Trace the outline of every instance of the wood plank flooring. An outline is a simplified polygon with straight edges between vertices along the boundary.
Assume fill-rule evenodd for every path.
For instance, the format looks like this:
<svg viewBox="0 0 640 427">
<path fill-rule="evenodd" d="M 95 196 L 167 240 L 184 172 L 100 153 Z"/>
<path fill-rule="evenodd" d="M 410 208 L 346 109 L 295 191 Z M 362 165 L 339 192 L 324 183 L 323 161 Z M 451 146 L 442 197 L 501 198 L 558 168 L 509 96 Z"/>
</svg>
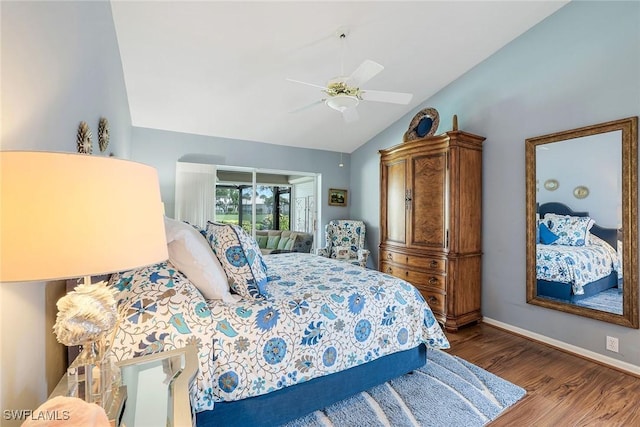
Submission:
<svg viewBox="0 0 640 427">
<path fill-rule="evenodd" d="M 640 426 L 640 378 L 609 368 L 486 324 L 480 324 L 461 329 L 456 333 L 447 333 L 452 348 L 448 352 L 475 364 L 526 389 L 527 395 L 492 423 L 491 427 L 512 426 L 618 426 L 631 427 Z"/>
</svg>

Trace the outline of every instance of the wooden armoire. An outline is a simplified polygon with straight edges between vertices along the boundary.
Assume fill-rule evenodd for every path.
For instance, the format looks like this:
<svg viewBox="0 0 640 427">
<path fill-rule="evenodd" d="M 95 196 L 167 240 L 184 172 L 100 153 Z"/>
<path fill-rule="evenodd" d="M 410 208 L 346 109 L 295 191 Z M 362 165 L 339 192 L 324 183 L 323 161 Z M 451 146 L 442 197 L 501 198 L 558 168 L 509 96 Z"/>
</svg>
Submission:
<svg viewBox="0 0 640 427">
<path fill-rule="evenodd" d="M 381 193 L 379 270 L 406 280 L 418 288 L 431 308 L 438 321 L 449 331 L 456 331 L 460 326 L 481 320 L 481 291 L 482 165 L 482 143 L 486 138 L 461 131 L 453 131 L 408 142 L 380 151 Z"/>
</svg>

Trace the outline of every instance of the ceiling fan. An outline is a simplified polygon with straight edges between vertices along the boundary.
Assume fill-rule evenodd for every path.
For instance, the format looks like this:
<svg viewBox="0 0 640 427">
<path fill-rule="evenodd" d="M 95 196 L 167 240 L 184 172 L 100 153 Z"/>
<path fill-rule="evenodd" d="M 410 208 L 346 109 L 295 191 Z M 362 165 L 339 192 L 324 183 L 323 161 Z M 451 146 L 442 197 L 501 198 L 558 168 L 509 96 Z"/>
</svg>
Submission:
<svg viewBox="0 0 640 427">
<path fill-rule="evenodd" d="M 321 89 L 324 94 L 323 98 L 308 105 L 293 111 L 297 112 L 318 104 L 324 103 L 331 108 L 341 113 L 345 122 L 352 122 L 358 120 L 359 116 L 356 108 L 360 101 L 370 101 L 400 104 L 408 104 L 414 95 L 407 93 L 362 89 L 361 86 L 383 70 L 383 66 L 371 60 L 365 60 L 351 75 L 336 77 L 328 81 L 325 86 L 287 78 L 291 82 L 303 84 Z M 347 34 L 347 30 L 338 30 L 337 34 L 343 42 Z"/>
</svg>

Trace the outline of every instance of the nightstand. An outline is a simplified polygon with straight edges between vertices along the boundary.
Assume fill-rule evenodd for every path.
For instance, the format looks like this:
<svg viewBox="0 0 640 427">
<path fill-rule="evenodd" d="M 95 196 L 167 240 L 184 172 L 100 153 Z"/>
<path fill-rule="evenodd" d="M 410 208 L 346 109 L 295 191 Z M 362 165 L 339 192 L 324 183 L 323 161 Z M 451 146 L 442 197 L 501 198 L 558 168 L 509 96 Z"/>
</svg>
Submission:
<svg viewBox="0 0 640 427">
<path fill-rule="evenodd" d="M 108 414 L 113 426 L 133 427 L 140 426 L 195 426 L 195 415 L 190 404 L 189 389 L 198 371 L 197 346 L 189 345 L 183 348 L 152 354 L 122 361 L 117 363 L 121 370 L 122 383 L 126 388 L 126 399 L 122 413 L 116 409 Z M 50 397 L 67 394 L 67 377 L 65 374 L 54 390 Z"/>
</svg>

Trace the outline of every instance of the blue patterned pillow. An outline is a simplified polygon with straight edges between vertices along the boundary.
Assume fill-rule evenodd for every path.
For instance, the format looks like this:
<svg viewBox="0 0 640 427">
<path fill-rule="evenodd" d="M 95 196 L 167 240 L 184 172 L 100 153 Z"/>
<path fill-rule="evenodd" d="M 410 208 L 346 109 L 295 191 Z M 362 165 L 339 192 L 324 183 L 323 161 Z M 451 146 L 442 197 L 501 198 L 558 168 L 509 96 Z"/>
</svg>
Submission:
<svg viewBox="0 0 640 427">
<path fill-rule="evenodd" d="M 544 217 L 544 222 L 548 227 L 559 238 L 553 243 L 558 245 L 575 246 L 585 246 L 589 231 L 594 224 L 594 220 L 589 217 L 581 217 L 552 214 L 546 214 Z"/>
<path fill-rule="evenodd" d="M 205 232 L 207 240 L 223 267 L 232 290 L 243 297 L 256 299 L 263 298 L 267 281 L 267 268 L 264 262 L 261 251 L 256 241 L 244 231 L 241 227 L 234 225 L 215 223 L 208 221 Z"/>
<path fill-rule="evenodd" d="M 119 290 L 116 296 L 122 315 L 114 337 L 111 349 L 117 361 L 125 360 L 144 355 L 181 348 L 190 343 L 198 344 L 199 369 L 195 381 L 190 388 L 191 403 L 196 412 L 213 409 L 213 400 L 206 394 L 199 391 L 212 389 L 212 380 L 215 367 L 210 361 L 214 355 L 214 344 L 211 339 L 210 331 L 216 327 L 209 307 L 204 297 L 187 277 L 168 261 L 162 263 L 114 274 L 110 278 L 109 285 Z"/>
</svg>

